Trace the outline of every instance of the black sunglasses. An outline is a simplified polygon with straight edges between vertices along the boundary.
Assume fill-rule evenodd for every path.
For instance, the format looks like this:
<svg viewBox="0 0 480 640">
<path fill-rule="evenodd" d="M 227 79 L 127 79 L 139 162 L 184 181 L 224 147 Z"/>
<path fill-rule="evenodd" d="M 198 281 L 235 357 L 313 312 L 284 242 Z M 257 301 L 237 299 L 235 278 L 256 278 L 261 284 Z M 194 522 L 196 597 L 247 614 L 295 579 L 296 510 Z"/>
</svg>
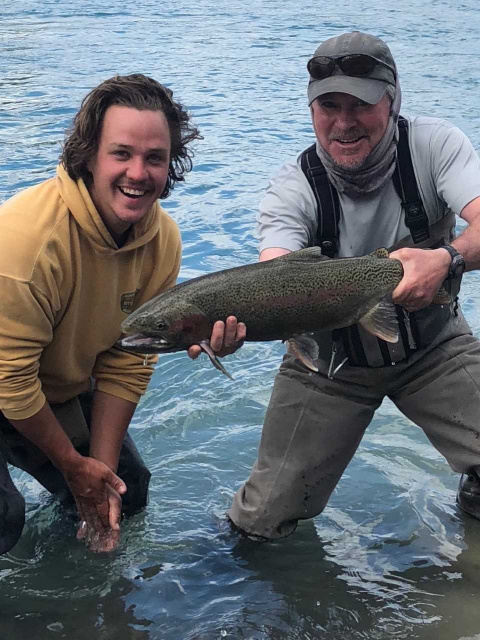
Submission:
<svg viewBox="0 0 480 640">
<path fill-rule="evenodd" d="M 365 54 L 351 54 L 335 58 L 324 56 L 317 56 L 309 60 L 307 64 L 307 68 L 312 78 L 316 80 L 321 80 L 330 76 L 337 65 L 345 75 L 356 77 L 366 76 L 373 72 L 376 66 L 380 64 L 390 69 L 389 66 Z"/>
</svg>

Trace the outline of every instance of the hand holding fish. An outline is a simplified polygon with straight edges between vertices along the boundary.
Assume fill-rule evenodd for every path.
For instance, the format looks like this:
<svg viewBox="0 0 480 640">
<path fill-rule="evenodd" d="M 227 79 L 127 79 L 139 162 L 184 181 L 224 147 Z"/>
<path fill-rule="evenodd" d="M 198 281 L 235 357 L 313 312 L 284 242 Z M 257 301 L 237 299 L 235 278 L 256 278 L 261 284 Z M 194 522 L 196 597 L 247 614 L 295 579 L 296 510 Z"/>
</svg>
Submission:
<svg viewBox="0 0 480 640">
<path fill-rule="evenodd" d="M 217 357 L 223 357 L 232 354 L 242 346 L 246 337 L 246 325 L 242 322 L 237 322 L 236 316 L 228 316 L 225 323 L 219 320 L 215 322 L 210 339 L 210 347 Z M 202 352 L 202 348 L 198 345 L 193 345 L 187 351 L 190 358 L 195 360 Z"/>
<path fill-rule="evenodd" d="M 403 248 L 389 254 L 389 258 L 397 259 L 402 263 L 404 274 L 400 282 L 393 292 L 392 297 L 394 303 L 401 305 L 409 312 L 417 311 L 429 305 L 435 297 L 447 275 L 451 259 L 447 251 L 441 249 L 429 250 L 410 248 Z"/>
</svg>

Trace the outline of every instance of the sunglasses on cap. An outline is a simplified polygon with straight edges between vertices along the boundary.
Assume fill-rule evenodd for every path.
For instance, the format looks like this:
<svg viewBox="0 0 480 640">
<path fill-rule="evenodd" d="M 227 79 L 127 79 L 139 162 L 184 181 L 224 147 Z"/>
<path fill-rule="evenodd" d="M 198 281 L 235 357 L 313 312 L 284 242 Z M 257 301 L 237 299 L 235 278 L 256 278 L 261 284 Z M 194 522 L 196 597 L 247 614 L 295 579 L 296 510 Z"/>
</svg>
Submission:
<svg viewBox="0 0 480 640">
<path fill-rule="evenodd" d="M 372 73 L 377 65 L 382 65 L 393 71 L 389 65 L 381 62 L 374 58 L 364 54 L 352 54 L 334 58 L 326 56 L 317 56 L 309 60 L 307 64 L 307 68 L 311 77 L 315 80 L 321 80 L 331 76 L 337 65 L 346 76 L 359 77 L 366 76 Z"/>
</svg>

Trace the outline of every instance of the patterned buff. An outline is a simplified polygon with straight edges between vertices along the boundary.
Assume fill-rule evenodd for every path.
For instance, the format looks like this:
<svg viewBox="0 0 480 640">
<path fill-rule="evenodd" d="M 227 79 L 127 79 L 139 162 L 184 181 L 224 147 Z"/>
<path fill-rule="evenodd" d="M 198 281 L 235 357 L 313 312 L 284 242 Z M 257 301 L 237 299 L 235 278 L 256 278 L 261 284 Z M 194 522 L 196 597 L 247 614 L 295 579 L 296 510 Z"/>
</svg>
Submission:
<svg viewBox="0 0 480 640">
<path fill-rule="evenodd" d="M 397 74 L 395 93 L 386 130 L 382 138 L 367 158 L 364 164 L 358 169 L 350 170 L 338 166 L 317 141 L 316 151 L 325 167 L 330 180 L 338 191 L 354 198 L 366 197 L 380 189 L 393 174 L 395 167 L 398 138 L 398 129 L 397 124 L 401 103 L 401 90 Z"/>
</svg>

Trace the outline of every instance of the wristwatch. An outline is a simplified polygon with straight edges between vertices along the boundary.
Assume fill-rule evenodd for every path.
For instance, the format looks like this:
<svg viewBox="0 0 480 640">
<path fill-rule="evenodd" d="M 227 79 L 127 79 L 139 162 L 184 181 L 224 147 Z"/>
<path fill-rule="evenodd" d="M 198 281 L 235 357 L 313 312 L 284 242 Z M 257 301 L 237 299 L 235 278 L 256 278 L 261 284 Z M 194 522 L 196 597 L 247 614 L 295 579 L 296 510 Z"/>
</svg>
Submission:
<svg viewBox="0 0 480 640">
<path fill-rule="evenodd" d="M 453 246 L 449 245 L 442 245 L 440 248 L 447 250 L 451 256 L 451 263 L 448 272 L 447 279 L 452 279 L 457 278 L 462 276 L 465 270 L 466 266 L 465 259 Z"/>
</svg>

